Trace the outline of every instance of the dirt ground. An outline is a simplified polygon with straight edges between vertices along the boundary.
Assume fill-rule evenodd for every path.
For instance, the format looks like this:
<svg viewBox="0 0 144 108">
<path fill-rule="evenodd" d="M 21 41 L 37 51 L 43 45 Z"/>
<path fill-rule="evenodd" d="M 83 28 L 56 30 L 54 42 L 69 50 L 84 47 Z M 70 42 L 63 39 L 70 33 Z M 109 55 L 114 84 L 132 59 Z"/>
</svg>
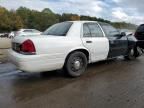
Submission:
<svg viewBox="0 0 144 108">
<path fill-rule="evenodd" d="M 6 61 L 7 59 L 7 51 L 10 47 L 11 49 L 11 39 L 5 38 L 0 38 L 0 62 Z"/>
<path fill-rule="evenodd" d="M 89 65 L 85 73 L 81 77 L 77 78 L 69 78 L 63 75 L 64 71 L 54 71 L 45 73 L 34 73 L 22 72 L 19 70 L 12 64 L 8 62 L 4 63 L 0 63 L 0 108 L 144 108 L 144 55 L 135 60 L 127 61 L 121 58 L 116 60 L 112 60 L 99 62 Z M 0 55 L 2 59 L 7 58 L 6 53 L 7 55 L 6 49 L 11 47 L 10 43 L 10 39 L 0 39 L 0 47 L 1 55 Z"/>
<path fill-rule="evenodd" d="M 48 72 L 44 74 L 38 73 L 28 73 L 20 72 L 16 71 L 16 68 L 9 63 L 0 64 L 0 70 L 4 71 L 0 75 L 0 108 L 144 108 L 144 55 L 135 60 L 129 61 L 122 59 L 106 61 L 90 64 L 84 75 L 78 78 L 69 78 L 64 76 L 62 71 L 58 71 Z"/>
</svg>

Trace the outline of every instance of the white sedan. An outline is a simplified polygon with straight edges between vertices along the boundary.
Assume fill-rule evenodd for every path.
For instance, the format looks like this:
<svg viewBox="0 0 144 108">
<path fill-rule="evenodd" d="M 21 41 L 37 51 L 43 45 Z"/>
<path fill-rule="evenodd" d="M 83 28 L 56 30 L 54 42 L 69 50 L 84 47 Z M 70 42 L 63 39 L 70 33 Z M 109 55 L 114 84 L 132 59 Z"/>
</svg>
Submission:
<svg viewBox="0 0 144 108">
<path fill-rule="evenodd" d="M 136 45 L 136 39 L 132 36 L 127 36 L 123 33 L 119 33 L 119 31 L 110 25 L 106 23 L 91 21 L 75 21 L 71 22 L 64 22 L 56 24 L 47 29 L 44 33 L 41 34 L 41 36 L 25 36 L 15 37 L 12 42 L 12 48 L 9 52 L 9 56 L 12 62 L 21 70 L 27 72 L 42 72 L 55 70 L 62 69 L 62 68 L 66 70 L 67 74 L 73 77 L 76 77 L 81 75 L 86 69 L 88 63 L 91 63 L 103 60 L 112 59 L 110 58 L 115 58 L 122 55 L 123 56 L 128 59 L 133 59 L 139 56 L 139 52 L 137 51 L 138 47 Z"/>
</svg>

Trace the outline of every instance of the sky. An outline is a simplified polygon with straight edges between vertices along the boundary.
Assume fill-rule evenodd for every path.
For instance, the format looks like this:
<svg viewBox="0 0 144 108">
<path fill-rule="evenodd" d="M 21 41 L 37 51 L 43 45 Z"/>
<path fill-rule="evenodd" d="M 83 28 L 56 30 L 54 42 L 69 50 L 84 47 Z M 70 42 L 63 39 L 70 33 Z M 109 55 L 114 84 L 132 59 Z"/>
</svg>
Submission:
<svg viewBox="0 0 144 108">
<path fill-rule="evenodd" d="M 144 5 L 144 0 L 0 0 L 0 6 L 2 6 L 8 9 L 16 9 L 21 6 L 27 7 L 31 9 L 34 9 L 40 11 L 44 9 L 45 8 L 50 8 L 53 12 L 62 14 L 63 13 L 72 13 L 80 15 L 86 15 L 98 17 L 106 19 L 112 21 L 123 21 L 136 24 L 138 25 L 142 23 L 144 23 L 144 8 L 143 3 Z"/>
</svg>

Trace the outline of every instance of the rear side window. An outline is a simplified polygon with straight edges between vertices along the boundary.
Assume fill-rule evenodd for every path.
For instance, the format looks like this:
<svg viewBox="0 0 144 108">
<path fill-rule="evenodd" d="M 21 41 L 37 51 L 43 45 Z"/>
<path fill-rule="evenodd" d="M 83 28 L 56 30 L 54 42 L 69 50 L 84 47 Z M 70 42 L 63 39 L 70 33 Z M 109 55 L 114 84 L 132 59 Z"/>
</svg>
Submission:
<svg viewBox="0 0 144 108">
<path fill-rule="evenodd" d="M 73 23 L 71 22 L 62 22 L 64 23 L 59 23 L 54 25 L 50 27 L 44 32 L 43 31 L 43 35 L 47 35 L 60 36 L 66 36 L 66 35 Z"/>
<path fill-rule="evenodd" d="M 144 32 L 144 24 L 142 25 L 140 25 L 137 30 L 137 32 Z"/>
<path fill-rule="evenodd" d="M 103 37 L 103 35 L 102 31 L 99 26 L 98 24 L 94 23 L 85 23 L 83 26 L 83 31 L 84 35 L 83 33 L 84 37 Z"/>
</svg>

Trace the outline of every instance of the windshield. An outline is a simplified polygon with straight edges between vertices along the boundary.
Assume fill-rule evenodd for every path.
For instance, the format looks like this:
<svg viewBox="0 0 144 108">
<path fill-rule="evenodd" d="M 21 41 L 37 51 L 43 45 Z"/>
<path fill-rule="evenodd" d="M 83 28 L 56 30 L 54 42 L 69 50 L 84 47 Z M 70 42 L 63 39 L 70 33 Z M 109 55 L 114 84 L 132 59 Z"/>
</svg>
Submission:
<svg viewBox="0 0 144 108">
<path fill-rule="evenodd" d="M 44 32 L 43 31 L 42 35 L 48 35 L 61 36 L 66 36 L 66 35 L 70 28 L 72 24 L 72 22 L 62 22 L 64 23 L 59 23 L 54 25 L 50 27 Z"/>
</svg>

